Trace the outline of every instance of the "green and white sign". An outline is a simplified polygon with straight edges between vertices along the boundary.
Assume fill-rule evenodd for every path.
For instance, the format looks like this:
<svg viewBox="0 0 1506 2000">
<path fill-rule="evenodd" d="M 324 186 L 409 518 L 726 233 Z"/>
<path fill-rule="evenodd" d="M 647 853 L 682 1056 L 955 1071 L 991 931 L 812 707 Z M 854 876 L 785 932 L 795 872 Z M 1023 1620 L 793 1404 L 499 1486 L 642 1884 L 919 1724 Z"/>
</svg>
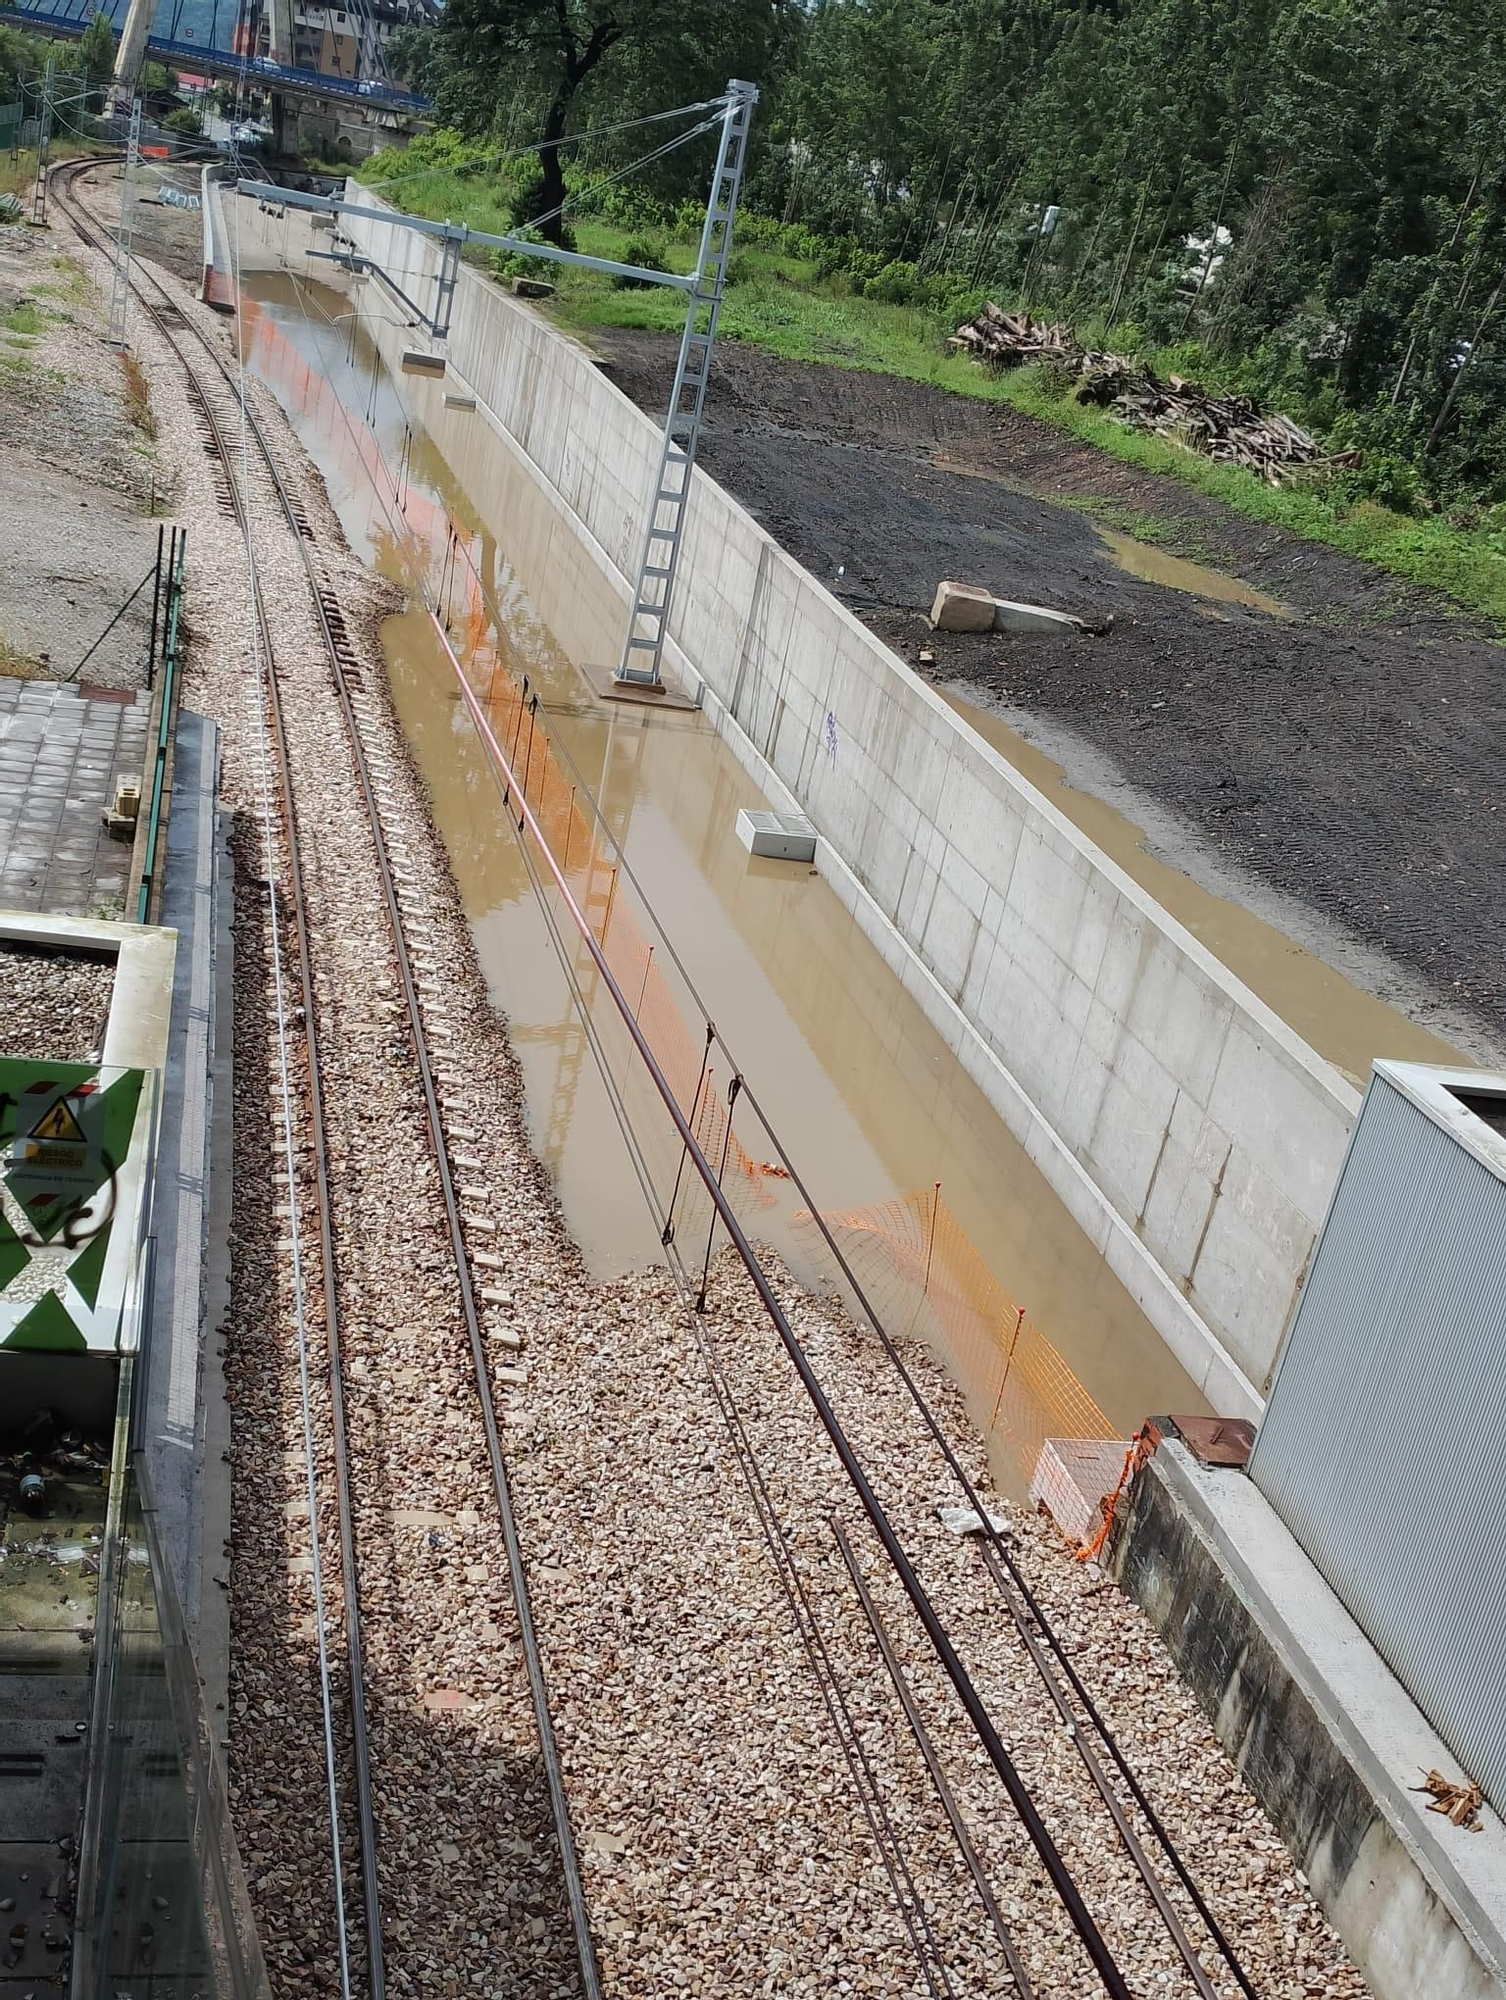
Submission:
<svg viewBox="0 0 1506 2000">
<path fill-rule="evenodd" d="M 120 1347 L 124 1309 L 137 1281 L 150 1123 L 145 1070 L 0 1058 L 0 1348 L 113 1353 Z"/>
</svg>

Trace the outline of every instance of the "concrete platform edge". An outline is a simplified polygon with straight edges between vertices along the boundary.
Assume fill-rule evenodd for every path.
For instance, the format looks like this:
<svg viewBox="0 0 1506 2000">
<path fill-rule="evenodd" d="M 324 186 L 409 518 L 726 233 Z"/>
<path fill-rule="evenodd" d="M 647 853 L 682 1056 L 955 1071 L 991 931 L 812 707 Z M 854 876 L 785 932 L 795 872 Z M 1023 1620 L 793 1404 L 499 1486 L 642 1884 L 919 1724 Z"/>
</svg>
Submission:
<svg viewBox="0 0 1506 2000">
<path fill-rule="evenodd" d="M 1425 1809 L 1425 1796 L 1410 1790 L 1430 1767 L 1458 1775 L 1458 1763 L 1263 1497 L 1242 1473 L 1201 1469 L 1182 1444 L 1168 1440 L 1141 1473 L 1121 1517 L 1108 1560 L 1123 1589 L 1150 1617 L 1248 1783 L 1276 1824 L 1379 2000 L 1506 2000 L 1506 1828 L 1487 1808 L 1483 1831 L 1471 1835 Z"/>
</svg>

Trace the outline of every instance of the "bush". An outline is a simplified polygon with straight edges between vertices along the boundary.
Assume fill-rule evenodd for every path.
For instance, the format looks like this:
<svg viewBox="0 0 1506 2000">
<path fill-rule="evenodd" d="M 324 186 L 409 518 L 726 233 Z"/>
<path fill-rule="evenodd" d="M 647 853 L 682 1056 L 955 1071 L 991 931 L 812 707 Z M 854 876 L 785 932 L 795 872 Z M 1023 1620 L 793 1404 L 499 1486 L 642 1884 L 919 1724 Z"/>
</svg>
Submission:
<svg viewBox="0 0 1506 2000">
<path fill-rule="evenodd" d="M 202 125 L 199 115 L 189 106 L 181 106 L 168 114 L 162 122 L 166 129 L 176 134 L 187 137 L 198 137 L 202 135 Z"/>
<path fill-rule="evenodd" d="M 1355 499 L 1370 499 L 1392 511 L 1405 514 L 1416 512 L 1423 501 L 1422 482 L 1412 455 L 1413 448 L 1402 413 L 1383 403 L 1363 410 L 1345 412 L 1335 421 L 1327 441 L 1331 451 L 1358 449 L 1364 454 L 1360 468 L 1340 474 L 1337 485 Z"/>
<path fill-rule="evenodd" d="M 914 263 L 890 259 L 876 274 L 865 281 L 863 291 L 866 297 L 884 303 L 898 305 L 914 304 L 917 299 L 917 273 Z"/>
<path fill-rule="evenodd" d="M 940 274 L 931 303 L 931 308 L 949 335 L 962 324 L 975 318 L 982 308 L 987 295 L 983 290 L 962 284 L 951 274 Z"/>
<path fill-rule="evenodd" d="M 512 252 L 497 250 L 491 254 L 491 266 L 495 275 L 506 280 L 516 277 L 524 277 L 557 284 L 562 268 L 551 260 Z"/>
<path fill-rule="evenodd" d="M 531 160 L 520 170 L 509 205 L 509 217 L 512 228 L 519 230 L 531 228 L 545 209 L 543 172 L 536 159 Z M 573 250 L 576 246 L 575 233 L 568 223 L 561 218 L 561 246 Z"/>
<path fill-rule="evenodd" d="M 380 178 L 398 174 L 408 176 L 422 171 L 446 169 L 461 173 L 483 163 L 487 157 L 485 147 L 464 137 L 453 128 L 442 127 L 418 135 L 405 144 L 380 147 L 367 163 L 365 171 L 368 178 Z"/>
<path fill-rule="evenodd" d="M 634 237 L 629 240 L 617 261 L 653 270 L 666 271 L 670 268 L 664 260 L 664 245 L 658 240 Z M 655 289 L 650 280 L 633 278 L 617 272 L 611 279 L 613 289 L 621 290 L 636 289 Z"/>
</svg>

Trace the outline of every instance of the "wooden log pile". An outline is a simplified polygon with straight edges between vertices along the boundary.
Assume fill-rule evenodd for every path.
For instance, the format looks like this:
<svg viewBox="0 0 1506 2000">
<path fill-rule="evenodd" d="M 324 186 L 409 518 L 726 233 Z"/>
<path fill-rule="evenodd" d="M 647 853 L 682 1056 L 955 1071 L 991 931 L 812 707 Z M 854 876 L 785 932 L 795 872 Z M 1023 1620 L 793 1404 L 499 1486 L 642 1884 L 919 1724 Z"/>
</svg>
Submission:
<svg viewBox="0 0 1506 2000">
<path fill-rule="evenodd" d="M 1242 466 L 1275 485 L 1360 464 L 1359 452 L 1326 453 L 1319 439 L 1284 415 L 1263 411 L 1253 398 L 1242 395 L 1218 396 L 1179 375 L 1162 379 L 1151 369 L 1112 355 L 1084 355 L 1078 373 L 1077 400 L 1100 404 L 1127 426 L 1159 435 L 1219 462 Z"/>
<path fill-rule="evenodd" d="M 954 349 L 968 351 L 992 367 L 1010 367 L 1057 357 L 1073 365 L 1082 352 L 1070 328 L 1061 323 L 1048 323 L 1034 319 L 1028 312 L 1007 313 L 991 301 L 986 302 L 976 317 L 958 328 L 947 344 Z"/>
<path fill-rule="evenodd" d="M 1026 312 L 1009 313 L 989 301 L 975 318 L 958 328 L 948 345 L 998 369 L 1047 360 L 1059 363 L 1076 381 L 1077 400 L 1098 404 L 1127 426 L 1157 434 L 1219 462 L 1241 465 L 1275 485 L 1360 464 L 1359 452 L 1326 453 L 1319 439 L 1283 415 L 1263 411 L 1252 398 L 1241 395 L 1216 396 L 1196 383 L 1174 375 L 1164 379 L 1148 366 L 1117 354 L 1084 349 L 1067 326 L 1035 320 Z"/>
</svg>

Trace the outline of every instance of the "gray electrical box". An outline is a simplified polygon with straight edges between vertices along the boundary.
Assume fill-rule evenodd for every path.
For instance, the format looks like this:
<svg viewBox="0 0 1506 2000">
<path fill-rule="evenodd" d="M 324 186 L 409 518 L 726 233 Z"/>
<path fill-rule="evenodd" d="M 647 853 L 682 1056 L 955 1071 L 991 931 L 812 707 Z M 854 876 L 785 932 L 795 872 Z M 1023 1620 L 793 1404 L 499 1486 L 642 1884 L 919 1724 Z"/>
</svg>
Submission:
<svg viewBox="0 0 1506 2000">
<path fill-rule="evenodd" d="M 1506 1807 L 1506 1566 L 1501 1557 L 1500 1500 L 1506 1489 L 1506 1074 L 1377 1061 L 1248 1462 L 1251 1477 L 1497 1811 Z"/>
<path fill-rule="evenodd" d="M 809 863 L 814 860 L 817 838 L 813 824 L 802 814 L 782 814 L 767 810 L 743 810 L 738 813 L 736 824 L 738 839 L 755 856 Z"/>
</svg>

